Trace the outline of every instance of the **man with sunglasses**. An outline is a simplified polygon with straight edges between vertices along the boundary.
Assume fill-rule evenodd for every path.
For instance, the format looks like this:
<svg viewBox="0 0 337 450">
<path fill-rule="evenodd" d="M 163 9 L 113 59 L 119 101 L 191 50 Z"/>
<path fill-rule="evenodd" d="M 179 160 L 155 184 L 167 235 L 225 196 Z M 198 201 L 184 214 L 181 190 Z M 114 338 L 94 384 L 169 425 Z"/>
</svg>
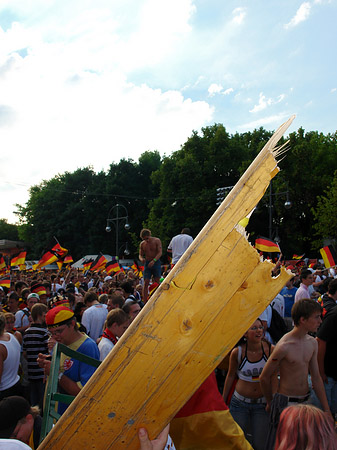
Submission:
<svg viewBox="0 0 337 450">
<path fill-rule="evenodd" d="M 99 353 L 98 348 L 95 342 L 85 334 L 79 332 L 73 310 L 61 305 L 50 310 L 46 315 L 46 324 L 51 335 L 56 341 L 65 345 L 71 349 L 79 352 L 96 359 L 99 360 Z M 92 375 L 96 368 L 62 354 L 61 357 L 59 377 L 59 392 L 71 395 L 76 396 Z M 44 368 L 45 374 L 49 375 L 51 363 L 48 355 L 39 354 L 38 361 L 39 365 Z M 58 412 L 61 414 L 65 411 L 67 405 L 60 403 Z"/>
</svg>

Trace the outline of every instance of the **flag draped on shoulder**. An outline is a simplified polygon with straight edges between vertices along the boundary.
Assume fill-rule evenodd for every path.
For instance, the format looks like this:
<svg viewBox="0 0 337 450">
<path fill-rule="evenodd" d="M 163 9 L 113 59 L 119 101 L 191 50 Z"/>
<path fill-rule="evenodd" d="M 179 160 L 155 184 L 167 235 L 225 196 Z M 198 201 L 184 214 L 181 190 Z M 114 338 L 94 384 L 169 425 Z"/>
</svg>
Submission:
<svg viewBox="0 0 337 450">
<path fill-rule="evenodd" d="M 237 449 L 244 450 L 253 449 L 246 440 L 243 432 L 233 419 L 218 389 L 214 372 L 213 372 L 193 395 L 190 399 L 178 413 L 171 422 L 170 430 L 170 434 L 177 450 L 220 450 L 225 449 L 232 450 Z"/>
<path fill-rule="evenodd" d="M 68 250 L 62 247 L 61 246 L 56 238 L 54 237 L 47 247 L 46 246 L 45 252 L 38 263 L 34 268 L 35 270 L 44 267 L 57 261 L 61 258 L 63 258 L 68 252 Z"/>
<path fill-rule="evenodd" d="M 255 248 L 260 251 L 268 253 L 273 252 L 281 253 L 280 247 L 279 247 L 277 243 L 267 238 L 261 237 L 261 236 L 256 239 L 255 244 Z"/>
<path fill-rule="evenodd" d="M 13 267 L 23 265 L 25 262 L 26 257 L 27 253 L 26 251 L 21 251 L 12 256 L 10 265 Z"/>
<path fill-rule="evenodd" d="M 107 261 L 103 254 L 100 252 L 92 263 L 90 267 L 90 271 L 98 271 L 104 268 L 107 262 Z"/>
<path fill-rule="evenodd" d="M 120 272 L 121 269 L 119 265 L 118 258 L 114 257 L 113 257 L 111 261 L 107 262 L 105 266 L 105 271 L 108 275 L 112 273 L 113 272 L 117 273 Z"/>
<path fill-rule="evenodd" d="M 320 249 L 320 252 L 321 254 L 326 268 L 329 268 L 335 266 L 337 263 L 337 255 L 332 245 L 328 245 Z"/>
</svg>

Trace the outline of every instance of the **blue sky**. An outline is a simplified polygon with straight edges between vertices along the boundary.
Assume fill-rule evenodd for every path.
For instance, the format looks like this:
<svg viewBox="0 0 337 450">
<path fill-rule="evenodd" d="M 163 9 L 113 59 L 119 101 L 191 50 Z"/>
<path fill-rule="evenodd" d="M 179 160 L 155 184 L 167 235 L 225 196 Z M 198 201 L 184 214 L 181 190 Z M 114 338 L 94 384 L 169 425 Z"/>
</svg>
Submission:
<svg viewBox="0 0 337 450">
<path fill-rule="evenodd" d="M 136 160 L 145 150 L 157 150 L 163 155 L 178 150 L 195 129 L 221 122 L 230 133 L 243 132 L 262 126 L 269 130 L 275 129 L 294 113 L 297 117 L 289 131 L 303 127 L 306 131 L 317 130 L 324 133 L 336 132 L 337 102 L 336 52 L 337 42 L 337 0 L 283 1 L 265 0 L 94 0 L 0 0 L 0 136 L 1 140 L 0 189 L 2 209 L 0 216 L 14 222 L 14 203 L 24 204 L 27 200 L 29 187 L 57 174 L 90 165 L 96 170 L 107 170 L 110 163 L 124 157 Z"/>
</svg>

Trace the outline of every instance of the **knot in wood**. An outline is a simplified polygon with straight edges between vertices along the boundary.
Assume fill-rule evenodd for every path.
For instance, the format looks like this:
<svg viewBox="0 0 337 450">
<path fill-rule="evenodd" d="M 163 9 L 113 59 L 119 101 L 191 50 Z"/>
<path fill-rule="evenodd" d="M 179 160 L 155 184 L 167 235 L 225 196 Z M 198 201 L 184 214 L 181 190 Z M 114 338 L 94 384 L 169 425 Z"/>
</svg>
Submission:
<svg viewBox="0 0 337 450">
<path fill-rule="evenodd" d="M 206 289 L 210 289 L 210 288 L 214 287 L 214 284 L 212 280 L 209 280 L 206 284 L 206 286 L 205 284 Z"/>
<path fill-rule="evenodd" d="M 187 332 L 191 330 L 192 328 L 192 323 L 189 319 L 185 319 L 183 322 L 182 326 L 183 330 L 183 331 Z"/>
</svg>

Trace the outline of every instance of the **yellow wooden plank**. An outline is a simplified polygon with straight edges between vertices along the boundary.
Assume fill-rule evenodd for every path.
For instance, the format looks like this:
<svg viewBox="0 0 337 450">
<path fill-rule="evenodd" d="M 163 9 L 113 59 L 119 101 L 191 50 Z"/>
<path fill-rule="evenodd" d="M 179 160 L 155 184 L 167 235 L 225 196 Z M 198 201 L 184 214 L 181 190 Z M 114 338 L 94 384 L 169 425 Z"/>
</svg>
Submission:
<svg viewBox="0 0 337 450">
<path fill-rule="evenodd" d="M 144 424 L 152 436 L 156 435 L 184 404 L 203 381 L 224 357 L 255 319 L 280 290 L 291 275 L 284 271 L 275 279 L 271 278 L 272 263 L 260 261 L 258 253 L 252 248 L 243 234 L 237 230 L 236 224 L 253 209 L 266 190 L 271 178 L 278 172 L 274 148 L 281 135 L 291 123 L 293 118 L 281 126 L 206 225 L 185 254 L 162 284 L 146 306 L 38 449 L 48 449 L 135 449 L 139 447 L 135 431 Z"/>
</svg>

